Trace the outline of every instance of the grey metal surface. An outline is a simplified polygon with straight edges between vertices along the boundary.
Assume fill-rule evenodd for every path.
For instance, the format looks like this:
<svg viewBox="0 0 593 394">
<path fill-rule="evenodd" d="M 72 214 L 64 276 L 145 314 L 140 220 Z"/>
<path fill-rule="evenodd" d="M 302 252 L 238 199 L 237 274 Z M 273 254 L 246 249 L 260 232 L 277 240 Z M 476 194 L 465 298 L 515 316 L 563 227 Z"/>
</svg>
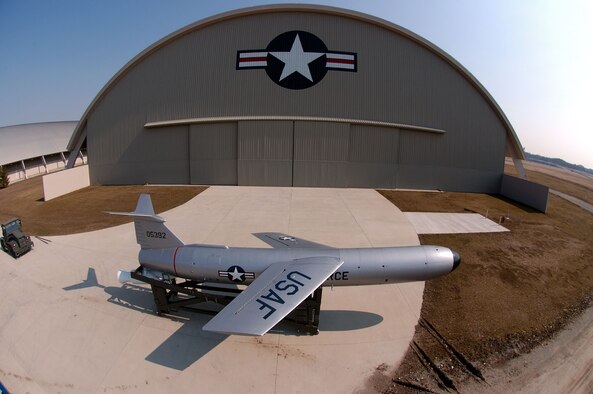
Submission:
<svg viewBox="0 0 593 394">
<path fill-rule="evenodd" d="M 547 212 L 549 189 L 548 187 L 526 180 L 505 174 L 502 177 L 500 194 L 508 198 L 533 208 L 541 212 Z"/>
<path fill-rule="evenodd" d="M 28 124 L 0 127 L 0 165 L 3 165 L 41 156 L 64 152 L 68 151 L 67 146 L 69 141 L 72 136 L 78 122 L 74 121 L 67 121 L 63 122 L 52 122 Z"/>
<path fill-rule="evenodd" d="M 237 168 L 237 123 L 218 123 L 207 125 L 199 124 L 191 125 L 189 138 L 190 160 L 190 183 L 195 184 L 226 185 L 235 185 L 238 183 Z"/>
<path fill-rule="evenodd" d="M 280 262 L 270 267 L 228 305 L 207 323 L 203 326 L 203 330 L 228 334 L 251 335 L 264 335 L 302 302 L 306 298 L 318 288 L 323 282 L 344 263 L 337 258 L 327 257 L 314 257 L 284 262 Z"/>
<path fill-rule="evenodd" d="M 348 168 L 349 142 L 349 124 L 341 123 L 315 122 L 295 122 L 294 127 L 294 174 L 293 185 L 309 187 L 341 187 L 348 186 L 349 173 Z"/>
<path fill-rule="evenodd" d="M 272 115 L 252 115 L 248 116 L 235 116 L 211 117 L 180 119 L 164 121 L 148 122 L 144 125 L 147 128 L 155 128 L 179 125 L 202 124 L 223 123 L 245 121 L 294 121 L 317 122 L 344 123 L 356 125 L 403 129 L 416 131 L 420 131 L 432 133 L 443 134 L 446 130 L 432 128 L 398 123 L 377 121 L 364 119 L 342 118 L 319 116 Z"/>
<path fill-rule="evenodd" d="M 102 133 L 88 133 L 88 145 L 95 147 L 88 153 L 94 157 L 89 160 L 89 175 L 92 183 L 107 184 L 129 184 L 132 178 L 134 183 L 185 184 L 190 183 L 189 174 L 188 126 L 172 126 L 158 132 L 149 131 L 136 135 L 128 129 L 115 128 L 119 131 L 115 136 L 106 131 Z M 91 159 L 94 164 L 90 165 Z"/>
<path fill-rule="evenodd" d="M 326 245 L 319 244 L 311 241 L 292 236 L 282 233 L 269 233 L 258 233 L 252 234 L 256 237 L 269 245 L 274 248 L 318 248 L 327 249 L 330 248 Z"/>
<path fill-rule="evenodd" d="M 348 11 L 314 6 L 279 6 L 240 11 L 193 25 L 165 39 L 141 54 L 113 78 L 88 109 L 80 126 L 87 125 L 89 159 L 92 183 L 143 183 L 156 169 L 125 158 L 130 151 L 144 150 L 137 145 L 152 143 L 143 135 L 151 133 L 171 134 L 159 128 L 147 130 L 144 124 L 189 119 L 255 116 L 295 116 L 355 119 L 417 126 L 447 131 L 442 135 L 406 130 L 400 132 L 396 186 L 491 192 L 497 190 L 504 163 L 505 145 L 520 154 L 520 146 L 512 128 L 496 104 L 479 83 L 460 65 L 436 47 L 410 32 L 379 19 Z M 264 70 L 236 70 L 237 51 L 264 48 L 276 35 L 291 30 L 304 30 L 316 35 L 331 49 L 356 53 L 358 61 L 357 72 L 328 72 L 323 81 L 311 88 L 297 91 L 281 88 L 270 80 Z M 344 187 L 350 185 L 331 174 L 352 172 L 356 186 L 385 186 L 392 183 L 392 162 L 379 166 L 366 163 L 345 171 L 326 157 L 314 166 L 310 160 L 302 176 L 297 165 L 298 183 L 317 185 L 327 180 Z M 238 184 L 291 185 L 287 173 L 292 164 L 264 158 L 241 160 L 241 138 L 239 129 Z M 178 147 L 165 144 L 161 148 L 165 157 Z M 378 169 L 379 175 L 365 184 L 364 173 L 375 173 Z M 204 177 L 213 179 L 217 175 L 206 168 Z M 175 182 L 188 176 L 180 173 Z M 240 122 L 246 125 L 264 122 Z M 144 161 L 153 160 L 149 154 Z"/>
<path fill-rule="evenodd" d="M 142 193 L 133 212 L 107 212 L 111 214 L 133 216 L 135 225 L 136 241 L 142 247 L 137 260 L 143 268 L 201 282 L 254 285 L 263 287 L 270 286 L 269 281 L 280 273 L 274 267 L 278 264 L 284 265 L 284 270 L 297 269 L 288 262 L 298 262 L 298 266 L 308 262 L 318 267 L 339 263 L 324 277 L 309 278 L 315 285 L 305 296 L 321 284 L 325 286 L 348 286 L 371 285 L 429 280 L 447 274 L 459 265 L 459 256 L 446 247 L 434 246 L 383 247 L 375 248 L 320 248 L 318 244 L 308 247 L 308 242 L 302 242 L 303 247 L 265 248 L 250 248 L 215 245 L 185 244 L 164 224 L 165 220 L 154 212 L 150 196 Z M 311 274 L 325 272 L 314 268 L 306 271 Z M 315 260 L 320 257 L 328 258 L 330 260 Z M 332 275 L 339 265 L 341 270 Z M 291 239 L 290 235 L 280 237 Z M 268 278 L 262 282 L 261 277 Z"/>
<path fill-rule="evenodd" d="M 157 248 L 141 249 L 138 259 L 140 264 L 147 269 L 201 282 L 229 284 L 237 283 L 249 285 L 273 265 L 283 262 L 324 256 L 338 259 L 344 262 L 337 277 L 330 277 L 322 286 L 346 286 L 379 285 L 390 283 L 400 283 L 430 280 L 447 274 L 456 268 L 455 255 L 451 249 L 439 246 L 419 246 L 399 247 L 326 249 L 310 248 L 281 249 L 277 248 L 251 248 L 199 245 L 187 245 L 177 248 L 161 249 Z M 230 274 L 234 267 L 241 267 L 244 276 L 235 280 Z M 141 228 L 145 230 L 154 223 L 135 219 L 141 222 Z M 145 243 L 146 237 L 139 237 L 138 243 Z M 162 224 L 155 224 L 154 228 L 162 228 Z M 165 228 L 167 234 L 171 231 Z"/>
<path fill-rule="evenodd" d="M 293 122 L 281 121 L 267 121 L 263 122 L 239 122 L 238 127 L 238 185 L 277 186 L 292 186 L 293 136 Z"/>
<path fill-rule="evenodd" d="M 354 125 L 350 129 L 349 176 L 349 185 L 352 187 L 367 187 L 369 186 L 383 188 L 393 188 L 397 187 L 397 173 L 399 166 L 399 148 L 400 130 L 381 127 L 373 127 Z"/>
</svg>

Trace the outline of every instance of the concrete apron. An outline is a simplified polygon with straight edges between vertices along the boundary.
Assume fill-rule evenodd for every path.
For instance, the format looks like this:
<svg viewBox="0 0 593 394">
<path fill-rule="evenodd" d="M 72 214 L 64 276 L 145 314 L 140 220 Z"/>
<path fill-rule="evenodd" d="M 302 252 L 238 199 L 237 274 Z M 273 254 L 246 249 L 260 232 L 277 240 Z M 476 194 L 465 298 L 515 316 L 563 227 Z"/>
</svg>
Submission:
<svg viewBox="0 0 593 394">
<path fill-rule="evenodd" d="M 395 368 L 407 349 L 420 313 L 424 283 L 324 289 L 319 336 L 298 336 L 290 333 L 270 334 L 260 337 L 226 336 L 203 332 L 201 328 L 211 317 L 182 311 L 176 318 L 155 316 L 153 299 L 148 286 L 119 285 L 116 279 L 116 269 L 136 269 L 138 249 L 132 223 L 122 226 L 89 233 L 48 238 L 48 244 L 35 239 L 35 250 L 16 261 L 0 252 L 0 381 L 12 392 L 196 392 L 350 392 L 364 388 L 379 366 L 387 375 Z M 417 235 L 403 214 L 374 190 L 240 187 L 212 187 L 188 203 L 162 214 L 171 229 L 186 243 L 208 243 L 238 246 L 269 247 L 251 234 L 261 232 L 282 232 L 334 247 L 353 247 L 418 245 Z"/>
</svg>

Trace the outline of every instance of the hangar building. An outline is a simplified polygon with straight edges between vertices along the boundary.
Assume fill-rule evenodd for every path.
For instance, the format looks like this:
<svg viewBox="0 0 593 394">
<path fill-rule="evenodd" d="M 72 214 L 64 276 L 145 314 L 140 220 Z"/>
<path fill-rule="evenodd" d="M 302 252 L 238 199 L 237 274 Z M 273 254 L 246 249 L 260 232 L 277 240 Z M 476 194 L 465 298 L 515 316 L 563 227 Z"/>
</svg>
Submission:
<svg viewBox="0 0 593 394">
<path fill-rule="evenodd" d="M 460 64 L 430 42 L 401 27 L 375 17 L 343 9 L 306 5 L 277 5 L 244 9 L 211 17 L 177 31 L 143 51 L 119 71 L 98 94 L 81 119 L 67 147 L 75 154 L 82 145 L 87 148 L 91 184 L 206 184 L 440 189 L 454 191 L 499 192 L 505 157 L 525 159 L 520 142 L 505 115 L 484 87 Z"/>
<path fill-rule="evenodd" d="M 67 147 L 78 122 L 74 121 L 64 121 L 60 122 L 49 122 L 15 125 L 0 127 L 0 165 L 6 168 L 10 184 L 36 176 L 47 174 L 54 171 L 60 170 L 66 167 L 66 157 L 69 153 Z M 79 149 L 75 158 L 77 164 L 85 164 L 84 145 L 82 151 Z"/>
</svg>

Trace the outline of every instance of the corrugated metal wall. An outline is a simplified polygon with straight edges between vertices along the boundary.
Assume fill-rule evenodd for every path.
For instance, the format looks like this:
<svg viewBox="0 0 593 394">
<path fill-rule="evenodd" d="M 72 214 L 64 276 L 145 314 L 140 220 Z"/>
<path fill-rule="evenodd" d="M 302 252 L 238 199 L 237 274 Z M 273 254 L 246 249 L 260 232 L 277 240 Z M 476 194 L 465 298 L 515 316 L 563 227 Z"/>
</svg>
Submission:
<svg viewBox="0 0 593 394">
<path fill-rule="evenodd" d="M 128 184 L 132 183 L 141 184 L 149 183 L 154 184 L 186 184 L 190 183 L 189 173 L 188 126 L 177 126 L 147 131 L 135 137 L 118 132 L 110 133 L 106 129 L 104 133 L 88 133 L 87 146 L 92 146 L 93 161 L 89 168 L 89 175 L 93 180 L 93 184 Z"/>
<path fill-rule="evenodd" d="M 323 186 L 330 187 L 342 187 L 348 185 L 349 124 L 345 123 L 315 122 L 295 122 L 294 149 L 294 175 L 293 186 L 319 187 Z"/>
<path fill-rule="evenodd" d="M 231 129 L 214 123 L 198 126 L 147 130 L 143 127 L 147 122 L 225 116 L 313 116 L 371 120 L 429 127 L 446 130 L 444 135 L 372 127 L 292 122 L 239 122 L 237 129 L 237 184 L 285 185 L 435 188 L 480 191 L 497 191 L 504 166 L 505 127 L 487 101 L 465 77 L 430 50 L 395 32 L 362 20 L 335 15 L 285 11 L 230 18 L 182 35 L 152 53 L 122 76 L 88 116 L 87 131 L 91 180 L 93 184 L 142 183 L 232 183 L 234 176 L 230 168 L 234 159 L 224 145 L 232 135 Z M 304 30 L 316 35 L 333 51 L 357 52 L 357 72 L 328 71 L 324 79 L 313 87 L 298 91 L 283 88 L 271 81 L 264 69 L 236 70 L 237 51 L 262 49 L 278 35 L 291 30 Z M 216 152 L 221 155 L 219 160 L 209 154 Z M 293 148 L 295 161 L 293 178 Z"/>
<path fill-rule="evenodd" d="M 393 188 L 397 187 L 397 172 L 399 164 L 399 139 L 400 133 L 399 129 L 351 125 L 350 130 L 349 171 L 349 186 L 354 187 L 368 187 Z"/>
<path fill-rule="evenodd" d="M 264 121 L 260 122 L 238 122 L 238 185 L 281 186 L 292 186 L 293 142 L 293 122 L 287 121 Z"/>
<path fill-rule="evenodd" d="M 239 122 L 238 185 L 276 185 L 306 187 L 378 187 L 393 188 L 397 186 L 396 177 L 398 167 L 399 129 L 353 125 L 346 123 L 302 121 L 289 122 L 263 121 Z"/>
<path fill-rule="evenodd" d="M 199 124 L 190 126 L 189 142 L 190 150 L 190 183 L 194 184 L 231 185 L 236 185 L 238 182 L 237 169 L 237 123 L 233 122 L 229 123 Z"/>
</svg>

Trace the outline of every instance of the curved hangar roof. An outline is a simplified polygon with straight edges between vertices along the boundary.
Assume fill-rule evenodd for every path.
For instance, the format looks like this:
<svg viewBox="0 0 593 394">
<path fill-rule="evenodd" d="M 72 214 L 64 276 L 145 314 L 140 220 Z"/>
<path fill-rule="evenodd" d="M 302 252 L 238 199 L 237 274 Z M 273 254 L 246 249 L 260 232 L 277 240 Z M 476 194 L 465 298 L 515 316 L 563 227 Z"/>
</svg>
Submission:
<svg viewBox="0 0 593 394">
<path fill-rule="evenodd" d="M 92 183 L 194 183 L 277 184 L 311 186 L 425 187 L 453 190 L 496 191 L 504 165 L 504 155 L 524 159 L 522 147 L 510 123 L 492 97 L 469 72 L 442 50 L 406 29 L 380 19 L 352 11 L 321 6 L 279 5 L 243 9 L 208 18 L 179 30 L 146 49 L 120 70 L 93 100 L 78 125 L 68 147 L 74 150 L 87 140 Z M 368 181 L 362 180 L 378 171 L 379 175 Z"/>
<path fill-rule="evenodd" d="M 77 121 L 64 121 L 60 122 L 50 122 L 26 124 L 10 126 L 0 127 L 0 161 L 0 165 L 7 164 L 38 157 L 57 153 L 66 152 L 68 143 L 73 136 Z"/>
</svg>

